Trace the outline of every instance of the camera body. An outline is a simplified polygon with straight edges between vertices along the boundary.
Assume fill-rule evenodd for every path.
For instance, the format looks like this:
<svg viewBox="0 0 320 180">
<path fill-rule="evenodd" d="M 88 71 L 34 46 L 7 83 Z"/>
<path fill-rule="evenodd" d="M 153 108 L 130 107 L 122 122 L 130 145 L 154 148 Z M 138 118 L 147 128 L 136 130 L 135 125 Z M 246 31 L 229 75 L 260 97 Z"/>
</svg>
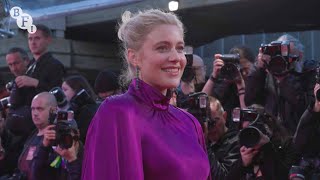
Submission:
<svg viewBox="0 0 320 180">
<path fill-rule="evenodd" d="M 0 100 L 0 111 L 4 111 L 8 108 L 10 107 L 10 97 L 6 97 L 1 99 Z"/>
<path fill-rule="evenodd" d="M 91 97 L 88 92 L 84 89 L 81 89 L 70 101 L 70 105 L 71 109 L 75 112 L 76 115 L 77 113 L 81 107 L 82 107 L 87 104 L 95 104 L 95 102 Z"/>
<path fill-rule="evenodd" d="M 73 123 L 76 123 L 73 118 L 73 111 L 69 111 L 71 110 L 67 111 L 58 111 L 55 116 L 56 116 L 55 121 L 50 123 L 56 125 L 54 130 L 56 131 L 56 139 L 53 145 L 59 145 L 61 148 L 66 149 L 72 147 L 73 143 L 74 140 L 78 138 L 77 132 L 75 132 L 76 130 L 77 129 Z"/>
<path fill-rule="evenodd" d="M 274 41 L 269 44 L 261 44 L 261 49 L 262 53 L 270 56 L 271 60 L 266 64 L 267 68 L 271 74 L 277 76 L 281 76 L 285 74 L 290 70 L 292 62 L 300 60 L 299 59 L 299 55 L 296 55 L 290 52 L 292 49 L 291 45 L 289 41 Z"/>
<path fill-rule="evenodd" d="M 240 124 L 244 121 L 250 121 L 249 126 L 242 129 L 239 134 L 239 140 L 240 146 L 244 146 L 248 148 L 256 146 L 260 141 L 261 137 L 262 134 L 266 135 L 271 138 L 271 133 L 269 128 L 265 121 L 268 118 L 266 114 L 263 113 L 253 109 L 241 109 L 240 112 Z"/>
<path fill-rule="evenodd" d="M 14 80 L 9 82 L 6 84 L 6 88 L 9 92 L 10 90 L 10 99 L 9 104 L 10 102 L 10 107 L 15 108 L 17 108 L 23 106 L 22 96 L 21 91 L 17 85 Z"/>
<path fill-rule="evenodd" d="M 187 96 L 186 97 L 182 102 L 177 102 L 177 106 L 181 108 L 185 109 L 191 114 L 196 117 L 198 121 L 202 124 L 206 122 L 208 122 L 208 126 L 210 126 L 210 127 L 215 125 L 214 122 L 210 121 L 209 122 L 210 117 L 210 113 L 209 98 L 207 94 L 203 92 L 195 92 L 197 93 L 192 93 Z"/>
<path fill-rule="evenodd" d="M 240 55 L 238 54 L 222 54 L 220 57 L 221 61 L 222 59 L 224 63 L 224 66 L 221 68 L 219 76 L 220 79 L 230 81 L 236 81 L 238 77 L 239 79 L 240 65 Z"/>
<path fill-rule="evenodd" d="M 60 87 L 55 87 L 53 88 L 48 92 L 54 95 L 57 101 L 59 109 L 60 108 L 64 108 L 68 103 L 68 102 L 65 95 L 63 91 Z"/>
</svg>

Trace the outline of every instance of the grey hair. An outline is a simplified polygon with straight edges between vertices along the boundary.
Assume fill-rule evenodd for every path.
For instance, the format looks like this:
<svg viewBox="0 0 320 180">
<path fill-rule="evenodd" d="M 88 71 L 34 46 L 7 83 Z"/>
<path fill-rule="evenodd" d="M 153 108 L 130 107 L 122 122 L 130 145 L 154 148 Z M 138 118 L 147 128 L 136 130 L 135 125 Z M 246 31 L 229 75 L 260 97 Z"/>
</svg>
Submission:
<svg viewBox="0 0 320 180">
<path fill-rule="evenodd" d="M 302 43 L 296 38 L 289 34 L 285 34 L 281 36 L 276 40 L 279 41 L 289 41 L 294 43 L 294 45 L 296 48 L 297 49 L 301 52 L 304 52 L 304 47 Z"/>
<path fill-rule="evenodd" d="M 176 25 L 181 31 L 182 35 L 184 35 L 184 28 L 182 23 L 176 15 L 170 12 L 165 12 L 161 10 L 157 9 L 148 9 L 150 10 L 140 11 L 134 14 L 129 11 L 125 11 L 122 16 L 122 22 L 119 23 L 118 32 L 118 37 L 121 42 L 123 59 L 124 59 L 122 74 L 120 76 L 120 84 L 125 87 L 131 80 L 134 76 L 136 70 L 135 70 L 133 66 L 129 64 L 127 57 L 127 52 L 129 48 L 135 50 L 139 50 L 142 46 L 144 42 L 147 35 L 155 28 L 160 25 Z"/>
</svg>

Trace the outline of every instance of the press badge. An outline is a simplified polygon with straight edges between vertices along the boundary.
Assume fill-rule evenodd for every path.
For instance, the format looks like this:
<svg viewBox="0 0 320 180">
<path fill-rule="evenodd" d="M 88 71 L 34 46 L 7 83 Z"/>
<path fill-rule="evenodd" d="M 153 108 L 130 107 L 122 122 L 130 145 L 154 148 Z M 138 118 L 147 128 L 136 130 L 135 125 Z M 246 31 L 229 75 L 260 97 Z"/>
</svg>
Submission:
<svg viewBox="0 0 320 180">
<path fill-rule="evenodd" d="M 36 146 L 31 146 L 28 151 L 28 153 L 26 159 L 27 160 L 33 160 L 34 154 L 36 150 Z"/>
</svg>

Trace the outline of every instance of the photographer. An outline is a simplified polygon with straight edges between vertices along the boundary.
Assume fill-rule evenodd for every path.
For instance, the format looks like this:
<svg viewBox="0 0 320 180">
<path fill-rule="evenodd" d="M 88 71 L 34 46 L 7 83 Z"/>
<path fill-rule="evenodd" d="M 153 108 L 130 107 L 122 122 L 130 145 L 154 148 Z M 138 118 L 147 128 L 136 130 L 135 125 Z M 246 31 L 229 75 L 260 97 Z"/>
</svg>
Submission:
<svg viewBox="0 0 320 180">
<path fill-rule="evenodd" d="M 30 104 L 27 103 L 24 95 L 26 95 L 29 91 L 29 87 L 24 87 L 18 88 L 14 80 L 6 84 L 7 89 L 10 91 L 10 106 L 9 108 L 6 127 L 16 136 L 21 136 L 28 137 L 35 127 L 34 127 L 31 116 Z M 30 64 L 30 60 L 27 53 L 24 49 L 18 47 L 10 48 L 6 55 L 6 62 L 12 74 L 16 77 L 23 76 L 26 72 Z"/>
<path fill-rule="evenodd" d="M 62 175 L 74 176 L 74 174 L 79 177 L 74 179 L 80 179 L 81 165 L 81 159 L 78 159 L 78 153 L 75 160 L 74 157 L 75 150 L 79 143 L 73 143 L 73 145 L 68 152 L 64 151 L 60 151 L 59 147 L 60 145 L 59 143 L 55 152 L 59 153 L 64 159 L 71 162 L 66 162 L 67 169 L 65 169 L 61 166 L 58 167 L 58 164 L 55 164 L 57 168 L 51 168 L 50 164 L 45 164 L 44 161 L 46 162 L 50 161 L 50 156 L 46 156 L 46 152 L 50 152 L 50 148 L 42 147 L 48 145 L 48 138 L 51 140 L 56 138 L 55 135 L 48 137 L 48 133 L 55 134 L 49 131 L 48 125 L 49 126 L 57 107 L 57 103 L 54 96 L 46 91 L 35 96 L 32 102 L 31 108 L 32 110 L 32 117 L 33 121 L 37 128 L 37 129 L 28 139 L 25 144 L 19 159 L 18 164 L 19 171 L 13 176 L 17 176 L 24 177 L 23 179 L 31 180 L 36 179 L 49 179 L 47 178 L 61 179 L 58 177 L 66 177 Z M 43 175 L 45 177 L 39 177 Z M 77 152 L 81 152 L 80 150 Z"/>
<path fill-rule="evenodd" d="M 224 111 L 222 106 L 218 100 L 214 98 L 209 96 L 210 109 L 211 113 L 211 117 L 208 123 L 208 147 L 207 145 L 209 159 L 210 163 L 211 175 L 213 180 L 221 180 L 225 179 L 229 171 L 232 166 L 240 157 L 239 149 L 240 149 L 238 142 L 238 132 L 234 129 L 227 128 L 225 125 L 226 121 L 227 112 Z"/>
<path fill-rule="evenodd" d="M 44 137 L 41 145 L 40 145 L 32 163 L 33 167 L 34 180 L 50 179 L 55 180 L 80 180 L 81 176 L 81 171 L 83 151 L 83 146 L 79 139 L 79 131 L 74 120 L 73 123 L 70 122 L 68 127 L 71 131 L 70 135 L 72 136 L 73 142 L 71 147 L 63 147 L 68 145 L 66 136 L 60 138 L 60 140 L 65 141 L 55 147 L 52 146 L 53 142 L 57 140 L 58 134 L 56 130 L 59 124 L 47 126 L 44 130 Z"/>
<path fill-rule="evenodd" d="M 188 94 L 190 93 L 197 92 L 201 91 L 201 90 L 204 85 L 205 81 L 205 77 L 206 73 L 204 63 L 201 57 L 197 55 L 193 54 L 187 54 L 186 56 L 188 62 L 184 71 L 184 73 L 181 79 L 181 85 L 180 83 L 181 90 L 184 94 Z"/>
<path fill-rule="evenodd" d="M 96 96 L 90 85 L 86 79 L 83 76 L 79 75 L 72 75 L 74 76 L 70 76 L 65 79 L 62 85 L 62 89 L 64 93 L 69 104 L 70 109 L 74 111 L 74 116 L 80 131 L 80 139 L 84 144 L 85 142 L 86 136 L 88 128 L 93 117 L 99 105 L 95 102 Z"/>
<path fill-rule="evenodd" d="M 303 112 L 313 98 L 313 93 L 312 89 L 314 85 L 314 74 L 311 66 L 307 72 L 305 67 L 300 66 L 305 63 L 302 61 L 303 47 L 299 41 L 290 35 L 283 35 L 278 40 L 266 45 L 262 45 L 259 51 L 256 64 L 256 68 L 249 74 L 246 86 L 245 97 L 245 102 L 247 105 L 256 104 L 260 104 L 264 106 L 266 111 L 267 112 L 277 118 L 277 121 L 281 122 L 284 127 L 288 130 L 291 135 L 295 132 L 298 122 Z"/>
<path fill-rule="evenodd" d="M 176 106 L 183 109 L 187 109 L 190 108 L 189 97 L 189 95 L 196 92 L 200 92 L 204 85 L 205 79 L 205 75 L 206 73 L 204 63 L 200 56 L 190 53 L 192 52 L 192 48 L 191 47 L 187 48 L 187 50 L 189 54 L 185 54 L 187 61 L 187 63 L 182 75 L 179 87 L 176 90 L 171 100 L 171 103 Z"/>
<path fill-rule="evenodd" d="M 320 144 L 314 141 L 320 137 L 320 121 L 319 123 L 320 115 L 320 102 L 319 95 L 317 99 L 317 94 L 319 94 L 320 85 L 317 83 L 314 88 L 314 93 L 315 97 L 314 103 L 311 103 L 309 107 L 305 111 L 302 116 L 294 136 L 294 143 L 297 149 L 302 156 L 303 157 L 302 161 L 309 161 L 307 162 L 313 165 L 309 167 L 302 167 L 305 171 L 305 176 L 309 175 L 310 177 L 312 174 L 312 172 L 318 173 L 318 179 L 320 176 L 320 164 L 318 163 L 320 160 Z"/>
<path fill-rule="evenodd" d="M 288 135 L 283 127 L 271 116 L 265 113 L 259 112 L 254 109 L 242 109 L 240 115 L 240 123 L 243 128 L 240 132 L 239 136 L 240 150 L 241 157 L 230 170 L 227 179 L 234 180 L 252 180 L 257 179 L 272 180 L 287 179 L 289 170 L 292 164 L 297 162 L 298 157 L 293 145 L 292 140 Z"/>
<path fill-rule="evenodd" d="M 245 90 L 245 81 L 248 75 L 252 68 L 254 60 L 254 57 L 250 49 L 244 46 L 236 46 L 230 50 L 230 54 L 226 55 L 216 54 L 213 63 L 213 70 L 211 75 L 209 79 L 206 83 L 202 91 L 208 94 L 217 98 L 222 104 L 228 115 L 227 120 L 227 127 L 236 128 L 236 124 L 232 120 L 232 110 L 236 107 L 246 108 L 244 100 Z"/>
<path fill-rule="evenodd" d="M 17 167 L 17 162 L 22 149 L 25 138 L 23 137 L 18 136 L 14 136 L 5 126 L 6 122 L 6 113 L 7 107 L 5 107 L 4 102 L 1 102 L 0 105 L 0 179 L 4 177 L 4 176 L 11 175 Z"/>
</svg>

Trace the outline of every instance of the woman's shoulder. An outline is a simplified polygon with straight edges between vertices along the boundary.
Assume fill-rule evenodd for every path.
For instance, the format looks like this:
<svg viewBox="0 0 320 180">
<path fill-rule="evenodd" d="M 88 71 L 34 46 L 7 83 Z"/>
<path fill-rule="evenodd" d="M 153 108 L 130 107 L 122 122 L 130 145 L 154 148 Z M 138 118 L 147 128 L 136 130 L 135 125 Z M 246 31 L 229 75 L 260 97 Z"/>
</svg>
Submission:
<svg viewBox="0 0 320 180">
<path fill-rule="evenodd" d="M 104 112 L 110 114 L 122 112 L 127 112 L 134 107 L 135 107 L 135 103 L 136 103 L 134 99 L 130 94 L 126 93 L 119 95 L 114 95 L 107 98 L 103 101 L 99 107 L 97 112 L 104 113 Z"/>
<path fill-rule="evenodd" d="M 180 119 L 185 123 L 191 124 L 190 123 L 197 128 L 201 128 L 200 122 L 191 114 L 185 110 L 174 106 L 170 105 L 171 108 L 170 109 L 175 116 Z"/>
</svg>

